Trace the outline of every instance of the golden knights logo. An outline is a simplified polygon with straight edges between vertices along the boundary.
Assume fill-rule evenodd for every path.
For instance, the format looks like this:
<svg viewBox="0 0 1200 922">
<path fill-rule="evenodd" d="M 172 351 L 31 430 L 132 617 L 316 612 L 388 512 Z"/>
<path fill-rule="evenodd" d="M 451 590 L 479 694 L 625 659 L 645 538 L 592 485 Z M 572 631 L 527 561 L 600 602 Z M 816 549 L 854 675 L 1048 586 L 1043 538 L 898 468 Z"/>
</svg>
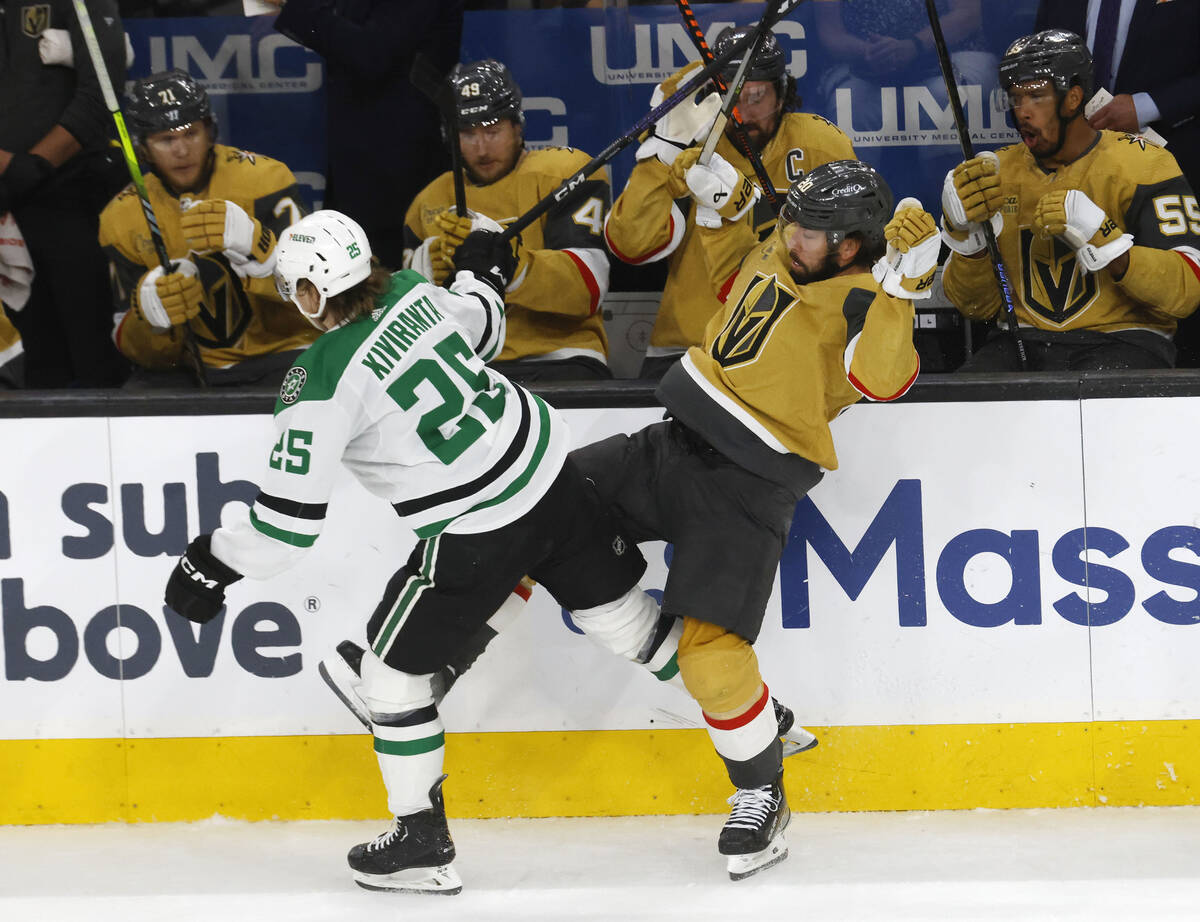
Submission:
<svg viewBox="0 0 1200 922">
<path fill-rule="evenodd" d="M 775 323 L 795 302 L 795 296 L 779 284 L 777 277 L 757 274 L 744 293 L 712 347 L 712 357 L 725 369 L 754 362 L 768 338 Z"/>
<path fill-rule="evenodd" d="M 251 313 L 245 292 L 223 253 L 215 252 L 207 255 L 193 254 L 192 258 L 197 267 L 198 275 L 206 295 L 197 318 L 204 327 L 203 333 L 196 329 L 196 339 L 201 345 L 211 348 L 226 348 L 236 343 L 250 323 Z"/>
<path fill-rule="evenodd" d="M 1092 303 L 1099 291 L 1095 274 L 1085 273 L 1079 265 L 1075 251 L 1057 238 L 1047 240 L 1036 238 L 1029 227 L 1020 231 L 1022 271 L 1022 296 L 1027 307 L 1056 325 L 1062 326 Z"/>
<path fill-rule="evenodd" d="M 38 38 L 50 25 L 51 8 L 49 3 L 25 6 L 21 8 L 20 20 L 23 34 L 32 38 Z"/>
</svg>

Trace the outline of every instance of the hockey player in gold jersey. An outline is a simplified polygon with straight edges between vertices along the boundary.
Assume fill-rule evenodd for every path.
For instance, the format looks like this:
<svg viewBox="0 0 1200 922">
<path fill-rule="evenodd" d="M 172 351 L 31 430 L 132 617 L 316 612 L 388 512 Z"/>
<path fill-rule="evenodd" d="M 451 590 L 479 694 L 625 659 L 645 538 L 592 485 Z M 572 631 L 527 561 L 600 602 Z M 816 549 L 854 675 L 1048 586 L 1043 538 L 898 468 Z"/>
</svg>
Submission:
<svg viewBox="0 0 1200 922">
<path fill-rule="evenodd" d="M 1200 306 L 1200 206 L 1171 154 L 1138 136 L 1092 128 L 1081 115 L 1092 90 L 1092 57 L 1079 35 L 1048 29 L 1012 42 L 1000 64 L 1000 86 L 1023 142 L 963 162 L 947 175 L 943 193 L 943 238 L 953 251 L 944 271 L 945 295 L 968 317 L 982 320 L 1004 315 L 1003 304 L 984 245 L 982 222 L 991 221 L 1013 290 L 1016 314 L 1032 370 L 1089 370 L 1173 367 L 1176 351 L 1172 341 L 1178 322 Z M 1007 336 L 986 343 L 960 371 L 1017 370 L 1019 361 Z"/>
<path fill-rule="evenodd" d="M 737 255 L 724 246 L 719 255 L 737 273 L 725 288 L 725 303 L 709 323 L 702 341 L 665 373 L 656 393 L 672 419 L 582 448 L 572 454 L 605 501 L 615 506 L 635 539 L 672 541 L 674 550 L 662 602 L 662 615 L 683 619 L 677 662 L 684 685 L 702 707 L 710 737 L 734 784 L 733 808 L 717 842 L 734 880 L 786 858 L 782 833 L 790 815 L 783 787 L 778 730 L 752 645 L 759 633 L 797 502 L 838 462 L 828 422 L 863 396 L 877 400 L 897 399 L 914 381 L 920 364 L 912 341 L 913 299 L 929 296 L 940 244 L 936 223 L 913 199 L 904 200 L 893 216 L 891 191 L 876 170 L 854 159 L 824 163 L 790 187 L 775 231 L 761 244 L 748 226 L 742 238 L 750 248 Z M 703 165 L 686 171 L 686 184 L 704 187 Z M 697 198 L 696 208 L 713 205 Z"/>
<path fill-rule="evenodd" d="M 517 246 L 518 268 L 505 294 L 507 336 L 503 351 L 491 366 L 517 381 L 609 378 L 606 336 L 598 306 L 608 290 L 609 267 L 602 237 L 602 224 L 612 199 L 608 183 L 601 175 L 593 175 L 565 205 L 556 206 L 522 232 Z M 570 148 L 524 149 L 520 90 L 506 67 L 498 61 L 487 60 L 457 68 L 451 79 L 458 106 L 459 142 L 466 173 L 465 193 L 467 209 L 505 225 L 524 213 L 592 159 L 586 153 Z M 413 254 L 405 263 L 440 284 L 449 276 L 454 249 L 472 228 L 471 217 L 454 214 L 453 174 L 447 172 L 423 189 L 408 209 L 405 224 L 406 247 Z"/>
<path fill-rule="evenodd" d="M 165 272 L 158 261 L 138 194 L 131 184 L 110 202 L 101 215 L 100 240 L 111 265 L 118 310 L 113 338 L 121 352 L 139 366 L 127 386 L 188 385 L 194 378 L 188 367 L 185 324 L 196 342 L 208 383 L 232 385 L 281 379 L 297 354 L 319 335 L 276 293 L 272 276 L 276 234 L 306 213 L 303 196 L 291 171 L 279 161 L 215 143 L 216 126 L 206 92 L 188 74 L 175 70 L 142 79 L 133 86 L 127 113 L 139 152 L 153 170 L 146 178 L 147 191 L 174 271 Z"/>
<path fill-rule="evenodd" d="M 0 390 L 21 387 L 24 383 L 23 366 L 24 362 L 22 341 L 20 335 L 7 316 L 3 302 L 0 302 Z"/>
<path fill-rule="evenodd" d="M 708 285 L 702 246 L 697 238 L 697 215 L 685 189 L 671 179 L 671 166 L 681 150 L 705 139 L 721 101 L 714 93 L 701 99 L 686 100 L 661 119 L 636 153 L 637 162 L 606 223 L 606 238 L 612 253 L 627 263 L 644 264 L 667 259 L 667 277 L 641 376 L 657 378 L 689 347 L 702 341 L 706 325 L 722 306 Z M 753 59 L 737 106 L 752 146 L 756 148 L 772 183 L 782 190 L 822 163 L 855 157 L 850 141 L 836 126 L 817 115 L 795 111 L 795 81 L 786 71 L 786 55 L 773 34 L 767 33 Z M 735 216 L 754 228 L 762 240 L 774 229 L 775 214 L 767 200 L 760 199 Z M 752 165 L 731 142 L 728 131 L 715 150 L 739 175 L 754 176 Z M 698 64 L 694 62 L 656 88 L 651 99 L 652 106 L 670 95 Z M 713 45 L 716 55 L 746 35 L 747 29 L 726 29 Z M 729 82 L 740 61 L 736 58 L 728 63 L 724 77 Z"/>
</svg>

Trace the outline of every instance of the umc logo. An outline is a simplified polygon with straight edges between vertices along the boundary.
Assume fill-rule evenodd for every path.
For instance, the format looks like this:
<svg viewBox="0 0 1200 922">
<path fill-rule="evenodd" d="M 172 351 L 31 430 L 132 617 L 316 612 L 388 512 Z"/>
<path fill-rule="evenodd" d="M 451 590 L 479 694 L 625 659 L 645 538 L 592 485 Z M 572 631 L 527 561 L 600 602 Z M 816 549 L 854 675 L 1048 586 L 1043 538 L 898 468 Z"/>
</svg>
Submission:
<svg viewBox="0 0 1200 922">
<path fill-rule="evenodd" d="M 190 35 L 150 36 L 149 41 L 150 73 L 157 73 L 177 67 L 196 76 L 210 94 L 311 92 L 320 88 L 323 82 L 322 64 L 316 55 L 281 34 L 268 34 L 258 38 L 249 34 L 234 34 L 221 37 L 215 48 L 213 37 Z"/>
<path fill-rule="evenodd" d="M 951 105 L 939 102 L 944 90 L 936 97 L 928 85 L 898 87 L 884 86 L 857 93 L 848 86 L 837 87 L 834 93 L 837 126 L 848 135 L 855 146 L 904 146 L 938 144 L 958 144 L 958 135 Z M 958 87 L 971 140 L 977 143 L 994 144 L 1016 141 L 1018 134 L 1007 124 L 1005 112 L 996 107 L 980 85 L 966 85 Z"/>
<path fill-rule="evenodd" d="M 1082 271 L 1075 253 L 1071 248 L 1057 238 L 1047 240 L 1037 239 L 1030 228 L 1021 228 L 1020 233 L 1020 248 L 1022 268 L 1022 295 L 1028 308 L 1056 325 L 1062 325 L 1087 308 L 1097 296 L 1098 286 L 1095 274 Z"/>
<path fill-rule="evenodd" d="M 664 80 L 690 61 L 699 59 L 685 26 L 678 22 L 634 23 L 631 62 L 628 34 L 611 31 L 618 35 L 616 52 L 620 63 L 616 66 L 611 65 L 608 41 L 610 31 L 605 25 L 590 28 L 592 71 L 595 80 L 602 84 L 655 84 Z M 771 29 L 782 44 L 789 38 L 801 41 L 805 36 L 804 26 L 796 22 L 780 21 Z M 807 54 L 802 48 L 791 51 L 787 70 L 799 80 L 807 71 Z M 706 32 L 706 43 L 712 48 L 719 33 L 734 22 L 712 22 Z"/>
</svg>

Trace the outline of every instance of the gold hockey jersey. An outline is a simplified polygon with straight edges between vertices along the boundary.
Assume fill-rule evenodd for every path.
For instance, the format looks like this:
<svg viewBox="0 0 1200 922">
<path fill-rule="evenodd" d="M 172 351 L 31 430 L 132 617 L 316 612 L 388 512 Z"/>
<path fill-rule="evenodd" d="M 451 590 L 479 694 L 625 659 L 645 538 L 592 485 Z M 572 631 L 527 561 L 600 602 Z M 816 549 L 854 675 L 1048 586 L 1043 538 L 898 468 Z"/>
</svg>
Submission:
<svg viewBox="0 0 1200 922">
<path fill-rule="evenodd" d="M 1043 170 L 1023 144 L 998 149 L 1002 185 L 1004 226 L 997 240 L 1015 300 L 1016 317 L 1021 325 L 1050 331 L 1085 330 L 1104 332 L 1141 328 L 1172 336 L 1178 320 L 1191 314 L 1200 302 L 1200 207 L 1172 155 L 1138 136 L 1103 130 L 1090 150 L 1073 162 L 1054 171 Z M 1078 265 L 1074 251 L 1059 239 L 1039 239 L 1031 230 L 1037 203 L 1044 193 L 1062 189 L 1080 189 L 1134 240 L 1127 271 L 1120 281 L 1114 281 L 1107 269 L 1085 274 Z M 965 316 L 986 320 L 1002 313 L 1002 301 L 989 259 L 951 254 L 943 275 L 944 292 Z"/>
<path fill-rule="evenodd" d="M 23 353 L 23 347 L 20 334 L 7 316 L 3 302 L 0 302 L 0 387 L 6 382 L 16 384 L 17 380 L 8 380 L 13 378 L 12 371 L 18 367 L 18 360 Z"/>
<path fill-rule="evenodd" d="M 702 341 L 708 320 L 722 308 L 709 282 L 703 247 L 698 239 L 691 198 L 672 200 L 666 186 L 670 169 L 654 157 L 636 164 L 605 225 L 606 240 L 612 253 L 627 263 L 641 264 L 668 259 L 668 274 L 650 341 L 650 354 L 676 353 Z M 779 130 L 759 154 L 780 198 L 785 195 L 790 184 L 821 164 L 835 160 L 856 158 L 850 141 L 837 126 L 816 114 L 784 113 Z M 764 196 L 745 220 L 761 241 L 774 228 L 775 214 Z M 754 179 L 753 167 L 724 135 L 718 143 L 716 151 L 744 174 Z"/>
<path fill-rule="evenodd" d="M 307 213 L 304 196 L 288 166 L 274 159 L 217 144 L 214 149 L 215 162 L 207 188 L 177 198 L 155 175 L 146 175 L 147 190 L 170 258 L 188 258 L 195 263 L 207 297 L 200 313 L 189 322 L 206 367 L 226 367 L 255 356 L 304 348 L 320 335 L 290 302 L 282 301 L 275 290 L 273 277 L 240 279 L 222 252 L 190 253 L 179 223 L 184 208 L 190 201 L 231 200 L 276 234 Z M 143 274 L 159 264 L 138 196 L 131 183 L 106 206 L 100 217 L 100 242 L 109 260 L 118 314 L 113 338 L 121 352 L 143 368 L 164 369 L 178 365 L 183 358 L 184 337 L 180 326 L 162 333 L 153 329 L 131 307 Z"/>
<path fill-rule="evenodd" d="M 796 455 L 832 471 L 838 463 L 828 422 L 863 396 L 873 400 L 894 400 L 906 392 L 917 376 L 919 361 L 913 342 L 913 302 L 884 294 L 868 269 L 801 286 L 790 277 L 785 249 L 774 235 L 746 256 L 721 311 L 710 319 L 702 346 L 695 346 L 663 377 L 658 394 L 670 411 L 733 460 L 771 480 L 780 458 Z"/>
<path fill-rule="evenodd" d="M 599 306 L 608 289 L 609 267 L 602 237 L 603 222 L 611 202 L 611 190 L 604 171 L 599 171 L 582 182 L 583 188 L 564 204 L 554 206 L 521 233 L 521 248 L 529 259 L 524 271 L 511 281 L 506 294 L 506 341 L 498 360 L 587 356 L 605 363 L 607 359 L 607 341 Z M 571 147 L 524 151 L 511 173 L 484 187 L 465 181 L 466 206 L 506 226 L 526 212 L 591 160 L 590 156 Z M 440 234 L 435 217 L 454 204 L 453 175 L 447 171 L 420 192 L 405 216 L 405 248 L 414 249 L 426 238 Z"/>
</svg>

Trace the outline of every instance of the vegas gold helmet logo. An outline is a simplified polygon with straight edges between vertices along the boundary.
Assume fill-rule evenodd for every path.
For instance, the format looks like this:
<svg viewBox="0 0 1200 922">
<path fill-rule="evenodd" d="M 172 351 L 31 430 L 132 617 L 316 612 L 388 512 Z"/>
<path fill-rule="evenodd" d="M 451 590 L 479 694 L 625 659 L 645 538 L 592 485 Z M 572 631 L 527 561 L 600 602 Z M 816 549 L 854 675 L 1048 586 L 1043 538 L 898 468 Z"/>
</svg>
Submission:
<svg viewBox="0 0 1200 922">
<path fill-rule="evenodd" d="M 25 6 L 21 8 L 20 19 L 23 34 L 32 38 L 38 38 L 50 25 L 51 6 L 47 3 Z"/>
</svg>

